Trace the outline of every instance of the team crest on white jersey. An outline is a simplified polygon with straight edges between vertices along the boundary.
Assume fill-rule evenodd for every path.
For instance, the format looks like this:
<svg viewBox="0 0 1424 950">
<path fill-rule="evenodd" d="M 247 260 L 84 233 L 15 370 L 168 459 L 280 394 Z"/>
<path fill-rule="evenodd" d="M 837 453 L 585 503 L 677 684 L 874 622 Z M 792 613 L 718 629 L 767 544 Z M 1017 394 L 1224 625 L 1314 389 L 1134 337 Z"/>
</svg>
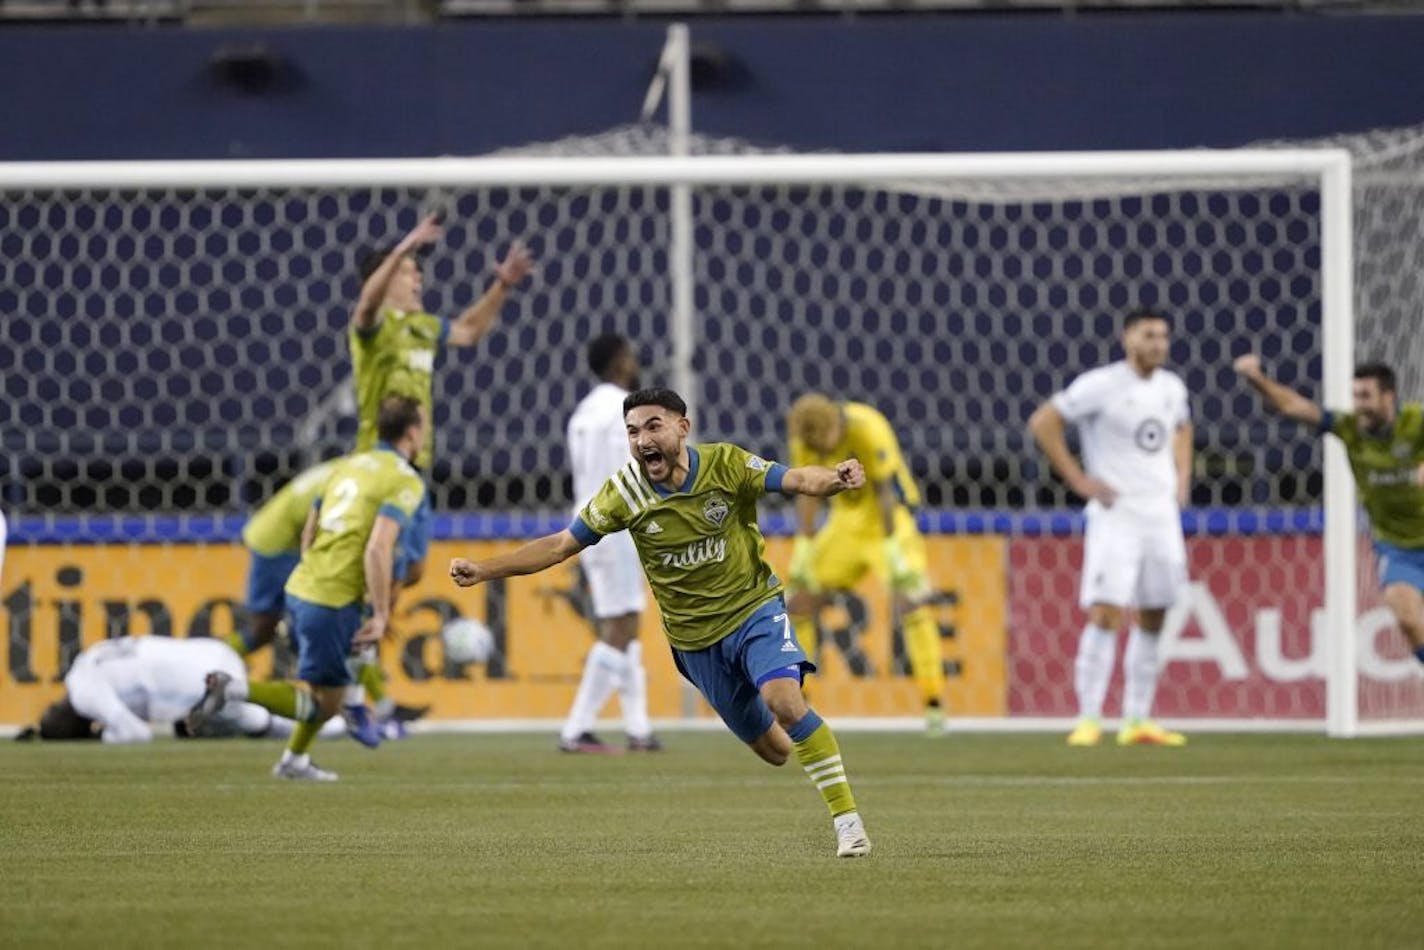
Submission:
<svg viewBox="0 0 1424 950">
<path fill-rule="evenodd" d="M 1141 422 L 1136 431 L 1134 437 L 1136 445 L 1144 452 L 1154 453 L 1161 449 L 1166 441 L 1166 427 L 1159 419 L 1149 417 Z"/>
<path fill-rule="evenodd" d="M 718 494 L 713 494 L 706 499 L 703 506 L 704 514 L 715 526 L 721 527 L 730 510 L 725 500 Z"/>
</svg>

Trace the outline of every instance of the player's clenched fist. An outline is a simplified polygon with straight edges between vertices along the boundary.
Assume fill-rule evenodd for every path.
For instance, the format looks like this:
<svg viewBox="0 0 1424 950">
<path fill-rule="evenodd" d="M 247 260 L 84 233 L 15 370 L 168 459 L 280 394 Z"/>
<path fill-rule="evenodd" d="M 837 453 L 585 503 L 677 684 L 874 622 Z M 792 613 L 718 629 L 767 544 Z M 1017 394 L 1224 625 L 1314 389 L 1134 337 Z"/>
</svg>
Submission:
<svg viewBox="0 0 1424 950">
<path fill-rule="evenodd" d="M 1260 356 L 1253 354 L 1246 354 L 1237 358 L 1233 363 L 1234 370 L 1243 377 L 1249 380 L 1259 377 L 1262 373 Z"/>
<path fill-rule="evenodd" d="M 863 467 L 860 461 L 856 459 L 849 459 L 840 463 L 836 467 L 836 473 L 840 483 L 840 487 L 844 490 L 852 490 L 865 485 L 865 475 Z"/>
<path fill-rule="evenodd" d="M 450 575 L 456 584 L 461 587 L 468 587 L 473 586 L 481 581 L 478 565 L 468 560 L 461 558 L 453 558 L 450 565 Z"/>
</svg>

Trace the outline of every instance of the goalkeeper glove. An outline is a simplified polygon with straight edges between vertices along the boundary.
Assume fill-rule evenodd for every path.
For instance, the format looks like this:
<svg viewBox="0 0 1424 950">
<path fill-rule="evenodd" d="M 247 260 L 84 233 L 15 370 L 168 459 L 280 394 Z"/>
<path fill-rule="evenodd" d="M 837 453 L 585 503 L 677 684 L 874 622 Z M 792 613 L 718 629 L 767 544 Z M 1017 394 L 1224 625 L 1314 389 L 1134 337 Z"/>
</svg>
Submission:
<svg viewBox="0 0 1424 950">
<path fill-rule="evenodd" d="M 813 543 L 812 538 L 799 534 L 794 540 L 790 568 L 790 580 L 793 588 L 817 594 L 820 589 L 813 570 Z"/>
<path fill-rule="evenodd" d="M 908 562 L 897 538 L 891 537 L 885 540 L 883 549 L 891 586 L 895 591 L 912 593 L 920 591 L 925 586 L 925 579 L 920 571 Z"/>
</svg>

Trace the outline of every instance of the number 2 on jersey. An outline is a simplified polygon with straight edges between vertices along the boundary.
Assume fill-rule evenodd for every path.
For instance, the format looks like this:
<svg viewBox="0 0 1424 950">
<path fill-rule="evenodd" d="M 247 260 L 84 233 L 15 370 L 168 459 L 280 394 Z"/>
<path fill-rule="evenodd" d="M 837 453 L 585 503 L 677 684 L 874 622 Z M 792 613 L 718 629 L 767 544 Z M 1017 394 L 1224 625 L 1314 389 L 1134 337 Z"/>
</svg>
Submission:
<svg viewBox="0 0 1424 950">
<path fill-rule="evenodd" d="M 345 529 L 344 516 L 356 501 L 358 494 L 357 482 L 351 478 L 345 478 L 330 487 L 327 493 L 328 498 L 324 499 L 319 524 L 320 529 L 332 533 L 342 533 Z"/>
</svg>

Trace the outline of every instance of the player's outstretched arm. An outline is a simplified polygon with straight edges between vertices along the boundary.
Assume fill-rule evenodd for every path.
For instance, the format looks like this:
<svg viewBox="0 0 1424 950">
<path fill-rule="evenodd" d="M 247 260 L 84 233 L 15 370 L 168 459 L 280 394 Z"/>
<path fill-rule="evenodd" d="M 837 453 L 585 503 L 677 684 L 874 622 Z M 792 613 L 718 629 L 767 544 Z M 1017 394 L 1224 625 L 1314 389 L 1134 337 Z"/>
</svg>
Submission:
<svg viewBox="0 0 1424 950">
<path fill-rule="evenodd" d="M 1028 419 L 1028 428 L 1047 458 L 1052 468 L 1073 492 L 1084 498 L 1095 499 L 1105 506 L 1111 506 L 1116 498 L 1116 491 L 1104 482 L 1087 474 L 1072 454 L 1067 443 L 1064 418 L 1050 400 L 1042 403 Z"/>
<path fill-rule="evenodd" d="M 469 587 L 484 582 L 512 576 L 538 573 L 562 562 L 578 553 L 585 546 L 566 528 L 555 534 L 549 535 L 528 543 L 510 553 L 479 562 L 456 558 L 451 560 L 450 575 L 459 587 Z"/>
<path fill-rule="evenodd" d="M 782 480 L 781 491 L 785 493 L 824 498 L 861 487 L 865 484 L 865 474 L 861 463 L 854 458 L 839 463 L 834 469 L 821 466 L 803 466 L 787 470 Z"/>
<path fill-rule="evenodd" d="M 1320 406 L 1301 394 L 1270 378 L 1264 373 L 1259 355 L 1247 354 L 1236 359 L 1233 364 L 1235 371 L 1263 396 L 1272 410 L 1296 421 L 1312 425 L 1319 425 L 1325 414 Z"/>
<path fill-rule="evenodd" d="M 438 215 L 429 215 L 401 240 L 364 282 L 360 295 L 351 315 L 352 326 L 359 332 L 371 329 L 375 324 L 379 309 L 386 296 L 387 290 L 401 260 L 408 254 L 439 239 L 443 234 Z"/>
<path fill-rule="evenodd" d="M 502 262 L 495 268 L 495 281 L 477 301 L 458 315 L 451 323 L 447 343 L 452 346 L 472 346 L 489 332 L 497 318 L 510 290 L 517 285 L 532 271 L 534 264 L 533 257 L 521 241 L 515 241 Z"/>
</svg>

